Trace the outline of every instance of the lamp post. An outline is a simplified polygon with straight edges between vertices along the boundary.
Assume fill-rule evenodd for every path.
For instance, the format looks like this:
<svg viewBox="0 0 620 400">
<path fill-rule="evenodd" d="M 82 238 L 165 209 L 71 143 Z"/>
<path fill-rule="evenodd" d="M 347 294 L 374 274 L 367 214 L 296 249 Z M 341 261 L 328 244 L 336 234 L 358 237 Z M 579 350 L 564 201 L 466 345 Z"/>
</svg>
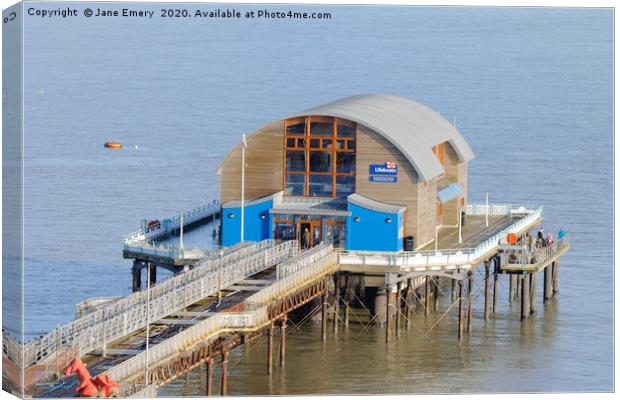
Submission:
<svg viewBox="0 0 620 400">
<path fill-rule="evenodd" d="M 245 148 L 247 147 L 246 136 L 247 135 L 243 134 L 243 141 L 241 150 L 242 154 L 241 177 L 241 219 L 240 226 L 241 224 L 240 230 L 241 228 L 240 237 L 240 242 L 244 242 L 244 209 L 245 203 L 244 199 L 245 183 Z"/>
<path fill-rule="evenodd" d="M 490 226 L 489 225 L 488 217 L 489 213 L 489 195 L 487 191 L 486 196 L 485 213 L 485 219 L 486 227 Z"/>
</svg>

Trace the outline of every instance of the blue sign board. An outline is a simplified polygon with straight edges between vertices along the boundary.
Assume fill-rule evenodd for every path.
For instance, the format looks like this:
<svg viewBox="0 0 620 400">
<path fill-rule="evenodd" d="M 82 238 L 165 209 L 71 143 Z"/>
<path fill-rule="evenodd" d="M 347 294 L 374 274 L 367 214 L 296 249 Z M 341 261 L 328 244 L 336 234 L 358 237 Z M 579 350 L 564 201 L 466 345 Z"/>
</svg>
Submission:
<svg viewBox="0 0 620 400">
<path fill-rule="evenodd" d="M 397 182 L 397 176 L 387 176 L 383 175 L 381 176 L 370 176 L 369 179 L 370 182 L 386 182 L 393 183 Z"/>
<path fill-rule="evenodd" d="M 393 164 L 389 165 L 385 164 L 387 165 L 370 165 L 369 167 L 370 171 L 370 175 L 397 175 L 397 166 Z"/>
</svg>

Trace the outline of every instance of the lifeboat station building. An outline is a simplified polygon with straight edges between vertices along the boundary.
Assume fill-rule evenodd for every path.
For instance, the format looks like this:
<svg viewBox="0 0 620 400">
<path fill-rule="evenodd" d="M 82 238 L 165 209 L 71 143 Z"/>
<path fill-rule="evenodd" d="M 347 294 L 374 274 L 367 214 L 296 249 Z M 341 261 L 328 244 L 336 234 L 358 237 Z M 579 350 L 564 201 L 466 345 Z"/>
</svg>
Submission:
<svg viewBox="0 0 620 400">
<path fill-rule="evenodd" d="M 303 247 L 311 247 L 321 242 L 332 242 L 334 247 L 347 250 L 397 251 L 418 249 L 433 242 L 437 225 L 457 225 L 467 198 L 467 164 L 474 156 L 472 150 L 457 129 L 437 112 L 410 99 L 390 95 L 370 94 L 349 97 L 310 109 L 267 124 L 250 135 L 229 153 L 220 166 L 222 214 L 221 245 L 230 246 L 244 240 L 260 241 L 266 239 L 299 240 Z"/>
</svg>

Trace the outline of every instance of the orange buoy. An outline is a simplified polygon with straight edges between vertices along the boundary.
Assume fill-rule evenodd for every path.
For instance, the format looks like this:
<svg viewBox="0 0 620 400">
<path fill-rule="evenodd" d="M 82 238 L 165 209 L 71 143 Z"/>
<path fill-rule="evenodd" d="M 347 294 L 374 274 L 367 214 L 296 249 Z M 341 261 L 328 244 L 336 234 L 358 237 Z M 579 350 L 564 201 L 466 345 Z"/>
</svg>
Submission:
<svg viewBox="0 0 620 400">
<path fill-rule="evenodd" d="M 122 143 L 113 141 L 111 142 L 106 142 L 103 147 L 115 149 L 120 149 L 123 147 Z"/>
<path fill-rule="evenodd" d="M 512 245 L 514 245 L 517 243 L 518 239 L 517 235 L 514 233 L 509 233 L 506 237 L 507 242 Z"/>
</svg>

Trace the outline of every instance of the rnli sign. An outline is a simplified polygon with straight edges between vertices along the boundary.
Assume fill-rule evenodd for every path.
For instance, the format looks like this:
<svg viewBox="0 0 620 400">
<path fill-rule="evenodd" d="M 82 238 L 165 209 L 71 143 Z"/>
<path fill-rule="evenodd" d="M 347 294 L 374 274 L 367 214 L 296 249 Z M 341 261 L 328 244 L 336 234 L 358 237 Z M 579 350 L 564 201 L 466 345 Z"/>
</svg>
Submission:
<svg viewBox="0 0 620 400">
<path fill-rule="evenodd" d="M 369 182 L 397 182 L 397 174 L 398 172 L 396 163 L 391 162 L 387 162 L 382 165 L 369 165 Z"/>
</svg>

